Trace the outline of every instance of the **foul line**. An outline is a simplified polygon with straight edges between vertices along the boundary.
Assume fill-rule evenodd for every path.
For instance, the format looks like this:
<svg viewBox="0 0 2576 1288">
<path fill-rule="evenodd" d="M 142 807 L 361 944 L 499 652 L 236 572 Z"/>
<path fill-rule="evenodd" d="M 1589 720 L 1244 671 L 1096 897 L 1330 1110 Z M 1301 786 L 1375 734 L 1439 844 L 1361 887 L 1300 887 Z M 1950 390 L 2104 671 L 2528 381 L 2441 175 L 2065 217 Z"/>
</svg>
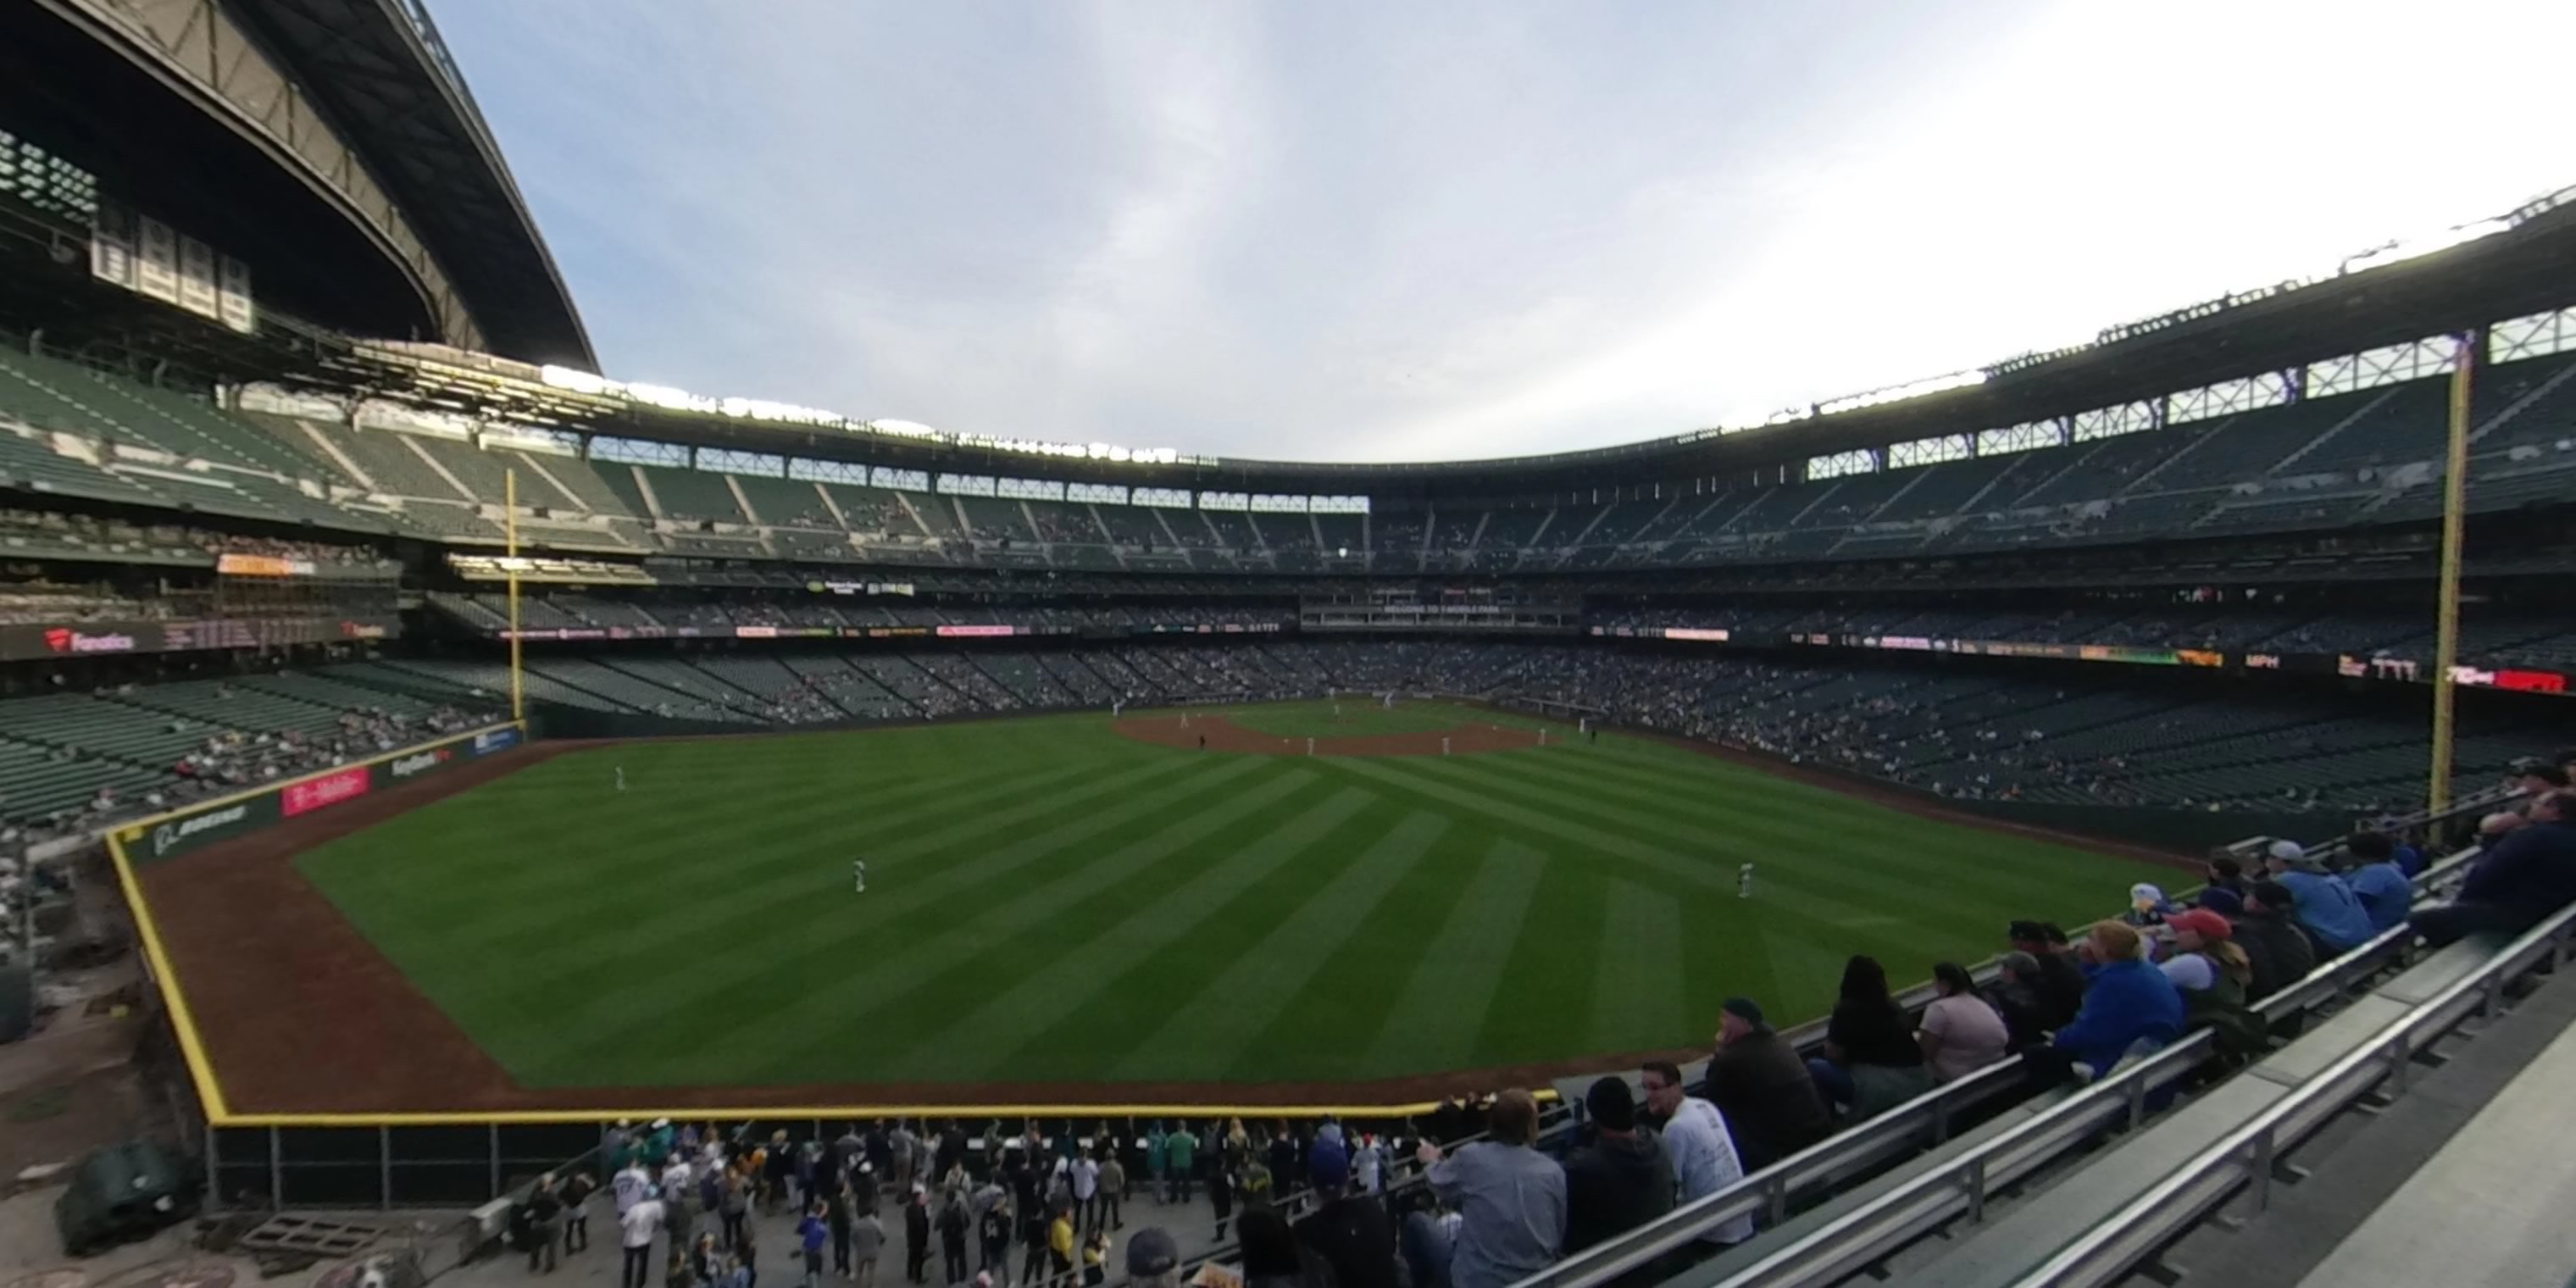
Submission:
<svg viewBox="0 0 2576 1288">
<path fill-rule="evenodd" d="M 197 1027 L 118 833 L 113 828 L 106 834 L 107 847 L 123 893 L 135 918 L 153 980 L 168 1007 L 182 1055 L 210 1126 L 225 1126 L 230 1115 L 211 1064 L 198 1035 Z"/>
<path fill-rule="evenodd" d="M 407 756 L 426 746 L 447 745 L 501 729 L 519 730 L 521 747 L 527 744 L 522 722 L 506 721 L 441 737 L 384 754 L 164 812 L 110 827 L 102 833 L 123 894 L 135 921 L 154 983 L 167 1005 L 182 1056 L 210 1127 L 320 1125 L 358 1125 L 320 1121 L 333 1115 L 290 1115 L 242 1116 L 231 1113 L 180 982 L 125 848 L 125 836 L 140 838 L 161 822 L 198 814 L 230 803 L 284 792 L 291 785 Z"/>
</svg>

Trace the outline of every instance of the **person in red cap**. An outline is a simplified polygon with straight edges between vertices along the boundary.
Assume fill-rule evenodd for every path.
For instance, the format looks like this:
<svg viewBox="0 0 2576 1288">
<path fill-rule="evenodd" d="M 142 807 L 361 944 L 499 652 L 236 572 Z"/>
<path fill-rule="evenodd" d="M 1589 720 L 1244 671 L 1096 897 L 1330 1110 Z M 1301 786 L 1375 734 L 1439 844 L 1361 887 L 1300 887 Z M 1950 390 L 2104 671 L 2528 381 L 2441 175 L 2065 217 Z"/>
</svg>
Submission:
<svg viewBox="0 0 2576 1288">
<path fill-rule="evenodd" d="M 2173 951 L 2159 967 L 2180 992 L 2185 1005 L 2186 1028 L 2211 1028 L 2217 1032 L 2221 1056 L 2238 1057 L 2262 1048 L 2262 1028 L 2247 1008 L 2247 991 L 2253 976 L 2252 963 L 2243 949 L 2232 943 L 2233 927 L 2225 917 L 2209 909 L 2193 909 L 2167 917 L 2164 925 L 2172 937 Z"/>
</svg>

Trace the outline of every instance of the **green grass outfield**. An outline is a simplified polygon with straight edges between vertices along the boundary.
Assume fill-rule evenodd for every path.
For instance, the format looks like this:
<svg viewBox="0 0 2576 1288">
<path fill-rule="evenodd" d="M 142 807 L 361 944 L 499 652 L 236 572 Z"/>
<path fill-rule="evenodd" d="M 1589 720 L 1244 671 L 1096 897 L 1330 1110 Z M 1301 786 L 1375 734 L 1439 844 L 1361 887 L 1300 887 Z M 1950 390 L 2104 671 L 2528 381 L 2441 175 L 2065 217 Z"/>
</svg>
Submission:
<svg viewBox="0 0 2576 1288">
<path fill-rule="evenodd" d="M 562 755 L 309 851 L 298 865 L 405 973 L 526 1086 L 910 1081 L 1353 1080 L 1704 1043 L 1723 997 L 1742 992 L 1788 1023 L 1823 1013 L 1848 953 L 1878 954 L 1899 982 L 1924 978 L 1935 960 L 1988 957 L 2013 916 L 2090 919 L 2163 870 L 2046 842 L 1938 823 L 1660 744 L 1623 738 L 1455 758 L 1260 757 L 1164 748 L 1114 735 L 1104 713 L 929 727 L 614 745 Z M 1233 710 L 1229 719 L 1293 737 L 1411 731 L 1507 717 L 1418 703 L 1382 713 L 1361 701 Z M 1735 897 L 1736 867 L 1759 864 L 1757 897 Z M 869 862 L 869 892 L 851 892 L 851 860 Z"/>
</svg>

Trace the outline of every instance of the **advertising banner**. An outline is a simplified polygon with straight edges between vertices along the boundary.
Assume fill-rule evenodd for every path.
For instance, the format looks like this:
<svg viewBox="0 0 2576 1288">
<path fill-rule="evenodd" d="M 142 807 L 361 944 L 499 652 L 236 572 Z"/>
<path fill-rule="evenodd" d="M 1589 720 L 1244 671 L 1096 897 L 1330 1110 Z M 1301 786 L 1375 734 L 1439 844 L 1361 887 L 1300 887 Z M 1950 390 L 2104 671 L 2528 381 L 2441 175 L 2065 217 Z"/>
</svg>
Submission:
<svg viewBox="0 0 2576 1288">
<path fill-rule="evenodd" d="M 434 773 L 449 766 L 457 756 L 457 744 L 443 744 L 424 748 L 374 763 L 371 767 L 377 785 L 389 786 Z"/>
<path fill-rule="evenodd" d="M 62 625 L 0 625 L 0 661 L 64 657 L 262 648 L 285 645 L 393 638 L 400 631 L 397 618 L 314 618 L 271 620 L 210 619 L 161 621 L 104 621 Z"/>
<path fill-rule="evenodd" d="M 265 827 L 279 819 L 277 795 L 272 793 L 220 803 L 191 812 L 120 829 L 116 834 L 130 861 L 138 866 L 164 860 L 210 844 Z"/>
<path fill-rule="evenodd" d="M 372 784 L 370 766 L 354 766 L 288 784 L 278 793 L 279 816 L 289 818 L 316 811 L 367 794 Z"/>
<path fill-rule="evenodd" d="M 225 553 L 218 558 L 217 572 L 223 575 L 265 577 L 308 577 L 316 575 L 316 565 L 310 560 L 235 553 Z"/>
<path fill-rule="evenodd" d="M 364 763 L 298 779 L 271 790 L 220 800 L 114 829 L 113 834 L 129 862 L 141 867 L 263 828 L 286 818 L 303 815 L 425 776 L 520 745 L 522 734 L 516 726 L 501 725 L 427 744 Z"/>
</svg>

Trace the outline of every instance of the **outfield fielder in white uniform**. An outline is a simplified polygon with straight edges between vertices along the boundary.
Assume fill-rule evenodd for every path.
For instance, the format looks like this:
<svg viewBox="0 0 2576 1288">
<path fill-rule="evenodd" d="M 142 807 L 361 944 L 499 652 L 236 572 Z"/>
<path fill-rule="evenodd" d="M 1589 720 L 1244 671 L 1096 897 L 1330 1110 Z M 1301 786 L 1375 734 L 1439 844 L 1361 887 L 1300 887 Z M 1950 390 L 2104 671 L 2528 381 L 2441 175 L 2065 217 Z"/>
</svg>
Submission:
<svg viewBox="0 0 2576 1288">
<path fill-rule="evenodd" d="M 864 893 L 866 877 L 866 864 L 863 860 L 854 860 L 854 893 Z"/>
<path fill-rule="evenodd" d="M 623 767 L 619 764 L 614 771 L 614 778 L 615 790 L 622 792 L 628 788 Z"/>
<path fill-rule="evenodd" d="M 1745 863 L 1739 866 L 1739 899 L 1749 899 L 1753 894 L 1754 868 L 1753 863 Z"/>
</svg>

